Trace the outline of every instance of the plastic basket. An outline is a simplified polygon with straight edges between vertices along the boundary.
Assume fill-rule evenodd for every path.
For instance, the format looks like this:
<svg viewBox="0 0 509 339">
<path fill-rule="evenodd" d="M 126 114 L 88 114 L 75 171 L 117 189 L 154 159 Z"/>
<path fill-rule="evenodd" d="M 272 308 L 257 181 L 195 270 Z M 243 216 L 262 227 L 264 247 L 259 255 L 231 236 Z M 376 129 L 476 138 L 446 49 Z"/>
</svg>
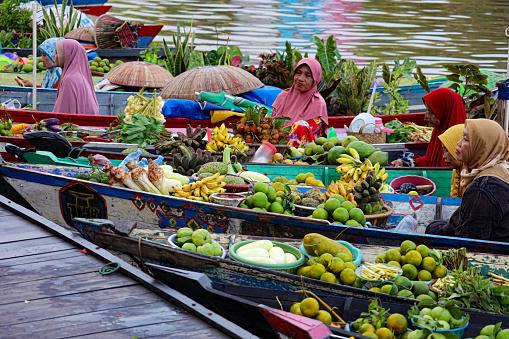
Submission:
<svg viewBox="0 0 509 339">
<path fill-rule="evenodd" d="M 399 188 L 403 183 L 411 183 L 417 186 L 422 185 L 432 185 L 432 191 L 424 195 L 429 196 L 430 196 L 435 192 L 436 188 L 436 187 L 435 183 L 431 180 L 427 178 L 421 176 L 411 175 L 405 175 L 407 176 L 402 176 L 394 179 L 390 182 L 390 186 L 395 190 Z M 394 194 L 400 194 L 398 193 L 394 191 Z"/>
<path fill-rule="evenodd" d="M 305 261 L 306 257 L 296 248 L 287 244 L 275 241 L 272 241 L 273 245 L 279 247 L 283 249 L 285 253 L 290 253 L 294 255 L 297 259 L 295 262 L 287 264 L 276 264 L 278 265 L 260 263 L 244 259 L 236 254 L 236 250 L 241 247 L 247 244 L 256 241 L 254 240 L 247 240 L 249 241 L 244 241 L 234 244 L 229 250 L 229 255 L 233 260 L 247 264 L 274 270 L 294 274 Z"/>
<path fill-rule="evenodd" d="M 184 249 L 178 246 L 175 242 L 177 240 L 177 236 L 175 233 L 168 238 L 168 243 L 173 247 L 181 250 L 190 252 L 202 255 L 205 255 L 210 257 L 210 255 L 205 254 Z M 220 245 L 222 250 L 221 258 L 226 258 L 226 252 L 223 246 Z M 215 242 L 214 240 L 213 242 Z"/>
<path fill-rule="evenodd" d="M 349 243 L 345 241 L 339 240 L 335 241 L 343 245 L 349 249 L 352 254 L 354 264 L 355 263 L 358 267 L 362 261 L 363 257 L 363 254 L 361 250 L 355 247 Z M 299 250 L 307 259 L 311 259 L 313 256 L 308 253 L 305 249 L 303 244 L 301 244 L 299 248 Z"/>
</svg>

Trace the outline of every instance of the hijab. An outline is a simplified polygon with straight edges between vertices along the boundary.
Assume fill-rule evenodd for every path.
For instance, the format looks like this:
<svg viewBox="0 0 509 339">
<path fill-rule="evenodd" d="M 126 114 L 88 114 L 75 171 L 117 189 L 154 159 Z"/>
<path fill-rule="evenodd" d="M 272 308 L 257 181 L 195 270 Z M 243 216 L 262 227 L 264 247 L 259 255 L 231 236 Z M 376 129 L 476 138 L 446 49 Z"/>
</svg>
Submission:
<svg viewBox="0 0 509 339">
<path fill-rule="evenodd" d="M 328 118 L 326 105 L 325 101 L 318 91 L 317 86 L 322 78 L 322 71 L 320 63 L 316 60 L 312 58 L 302 58 L 297 64 L 294 70 L 294 73 L 301 65 L 305 64 L 310 68 L 314 81 L 311 89 L 304 93 L 299 92 L 295 87 L 295 82 L 290 89 L 283 90 L 278 96 L 272 106 L 275 110 L 274 117 L 289 117 L 292 119 L 284 124 L 291 125 L 298 121 L 302 120 L 307 121 L 318 117 L 328 126 Z"/>
<path fill-rule="evenodd" d="M 60 79 L 62 73 L 62 69 L 60 67 L 56 67 L 52 65 L 52 67 L 46 70 L 41 87 L 42 88 L 54 88 Z M 57 41 L 64 39 L 60 37 L 55 38 L 49 38 L 39 45 L 38 49 L 47 56 L 49 60 L 53 63 L 53 57 L 55 53 Z"/>
<path fill-rule="evenodd" d="M 459 124 L 449 128 L 445 132 L 438 136 L 440 140 L 449 153 L 457 160 L 455 151 L 457 146 L 458 141 L 462 138 L 464 129 L 464 124 Z M 460 185 L 461 179 L 461 169 L 453 169 L 452 173 L 451 186 L 451 190 L 450 197 L 457 197 L 462 198 L 465 188 Z"/>
<path fill-rule="evenodd" d="M 440 121 L 440 125 L 434 128 L 428 146 L 426 156 L 424 157 L 424 161 L 417 159 L 416 161 L 419 166 L 438 167 L 445 167 L 447 166 L 443 158 L 443 151 L 438 136 L 444 133 L 449 128 L 458 124 L 463 124 L 466 119 L 466 114 L 463 101 L 460 95 L 448 88 L 441 87 L 423 96 L 423 101 L 433 113 Z"/>
<path fill-rule="evenodd" d="M 85 114 L 100 114 L 91 74 L 85 49 L 75 40 L 69 39 L 65 39 L 56 42 L 56 52 L 59 65 L 62 66 L 62 73 L 57 94 L 55 105 L 53 112 Z"/>
<path fill-rule="evenodd" d="M 466 188 L 472 182 L 480 177 L 487 176 L 493 176 L 509 184 L 509 164 L 506 160 L 509 156 L 509 138 L 499 124 L 489 119 L 469 119 L 464 123 L 467 129 L 470 148 L 469 149 L 469 159 L 461 173 L 462 180 L 460 184 Z"/>
</svg>

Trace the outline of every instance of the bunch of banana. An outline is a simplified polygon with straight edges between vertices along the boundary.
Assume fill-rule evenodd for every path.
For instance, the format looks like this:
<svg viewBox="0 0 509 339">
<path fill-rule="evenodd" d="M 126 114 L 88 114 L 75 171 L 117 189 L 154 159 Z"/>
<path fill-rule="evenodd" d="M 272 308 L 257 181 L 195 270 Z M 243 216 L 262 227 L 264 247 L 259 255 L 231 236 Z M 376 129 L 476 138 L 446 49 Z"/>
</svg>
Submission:
<svg viewBox="0 0 509 339">
<path fill-rule="evenodd" d="M 227 129 L 223 123 L 220 127 L 215 126 L 211 134 L 212 140 L 206 146 L 206 150 L 211 151 L 215 151 L 222 152 L 226 146 L 235 146 L 236 149 L 241 152 L 247 151 L 249 148 L 241 137 L 233 137 L 229 135 Z"/>
<path fill-rule="evenodd" d="M 368 158 L 363 162 L 359 161 L 358 153 L 353 148 L 349 148 L 349 152 L 355 155 L 353 156 L 346 154 L 341 154 L 339 159 L 337 161 L 343 164 L 336 168 L 336 172 L 342 174 L 341 179 L 344 183 L 352 182 L 356 183 L 365 179 L 367 174 L 368 170 L 374 168 L 371 162 Z"/>
<path fill-rule="evenodd" d="M 376 179 L 382 179 L 382 183 L 386 182 L 386 179 L 387 181 L 389 175 L 386 171 L 384 167 L 383 166 L 380 170 L 380 164 L 378 163 L 377 162 L 373 168 L 372 168 L 374 172 L 374 177 L 375 175 Z"/>
<path fill-rule="evenodd" d="M 357 203 L 355 200 L 354 194 L 352 193 L 348 193 L 348 192 L 345 186 L 342 182 L 338 181 L 334 182 L 335 181 L 331 181 L 331 184 L 326 187 L 327 191 L 326 190 L 325 194 L 329 199 L 333 194 L 338 194 L 344 197 L 346 201 L 350 201 L 351 202 L 357 207 Z"/>
<path fill-rule="evenodd" d="M 217 173 L 212 176 L 205 178 L 201 180 L 184 185 L 179 185 L 174 187 L 174 196 L 179 197 L 186 198 L 199 201 L 212 201 L 211 195 L 214 193 L 223 193 L 227 190 L 223 187 L 227 184 L 221 180 L 223 180 L 225 176 Z"/>
<path fill-rule="evenodd" d="M 207 133 L 207 131 L 199 125 L 194 129 L 188 124 L 186 128 L 186 134 L 181 132 L 177 132 L 175 137 L 171 132 L 163 131 L 160 136 L 160 141 L 154 144 L 154 147 L 160 155 L 174 155 L 179 154 L 186 155 L 181 146 L 187 149 L 189 153 L 195 153 L 199 149 L 204 149 L 208 142 L 204 139 Z"/>
<path fill-rule="evenodd" d="M 199 171 L 203 164 L 217 161 L 217 156 L 213 156 L 210 152 L 206 151 L 202 151 L 202 149 L 197 149 L 195 153 L 191 154 L 186 147 L 180 146 L 182 149 L 182 154 L 175 154 L 173 158 L 173 166 L 177 172 L 183 175 L 190 176 Z"/>
<path fill-rule="evenodd" d="M 361 181 L 360 183 L 355 184 L 354 189 L 354 198 L 357 203 L 359 208 L 363 211 L 365 215 L 376 214 L 383 208 L 383 202 L 380 196 L 380 189 L 382 185 L 382 179 L 375 176 L 374 170 L 368 169 L 366 179 Z"/>
</svg>

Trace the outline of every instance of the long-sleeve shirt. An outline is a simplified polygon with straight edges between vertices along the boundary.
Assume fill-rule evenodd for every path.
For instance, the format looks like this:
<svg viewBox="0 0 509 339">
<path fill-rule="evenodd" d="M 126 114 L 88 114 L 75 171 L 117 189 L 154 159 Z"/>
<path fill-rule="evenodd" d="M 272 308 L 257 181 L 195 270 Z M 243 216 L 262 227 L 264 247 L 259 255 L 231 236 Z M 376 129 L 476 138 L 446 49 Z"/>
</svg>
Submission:
<svg viewBox="0 0 509 339">
<path fill-rule="evenodd" d="M 426 233 L 431 234 L 451 236 L 507 242 L 509 242 L 509 184 L 495 177 L 486 176 L 474 180 L 468 187 L 464 193 L 460 207 L 456 210 L 448 221 L 434 221 L 426 228 Z"/>
</svg>

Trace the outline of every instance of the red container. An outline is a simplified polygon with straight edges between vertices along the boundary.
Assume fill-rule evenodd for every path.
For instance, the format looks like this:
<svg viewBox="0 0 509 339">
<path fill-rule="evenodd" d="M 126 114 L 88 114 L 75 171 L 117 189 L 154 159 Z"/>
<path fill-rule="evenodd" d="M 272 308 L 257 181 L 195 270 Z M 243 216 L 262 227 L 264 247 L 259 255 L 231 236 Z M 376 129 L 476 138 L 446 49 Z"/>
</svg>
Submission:
<svg viewBox="0 0 509 339">
<path fill-rule="evenodd" d="M 407 183 L 411 183 L 417 186 L 424 185 L 432 185 L 432 190 L 430 193 L 426 194 L 426 196 L 430 196 L 435 192 L 436 188 L 436 187 L 435 183 L 431 180 L 427 178 L 420 176 L 410 175 L 406 175 L 408 176 L 403 176 L 396 178 L 391 181 L 390 186 L 395 190 L 399 188 L 402 184 Z M 394 192 L 394 194 L 399 194 L 395 192 Z"/>
<path fill-rule="evenodd" d="M 241 185 L 234 185 L 228 184 L 224 186 L 224 187 L 228 193 L 238 193 L 247 192 L 253 187 L 251 184 Z"/>
</svg>

